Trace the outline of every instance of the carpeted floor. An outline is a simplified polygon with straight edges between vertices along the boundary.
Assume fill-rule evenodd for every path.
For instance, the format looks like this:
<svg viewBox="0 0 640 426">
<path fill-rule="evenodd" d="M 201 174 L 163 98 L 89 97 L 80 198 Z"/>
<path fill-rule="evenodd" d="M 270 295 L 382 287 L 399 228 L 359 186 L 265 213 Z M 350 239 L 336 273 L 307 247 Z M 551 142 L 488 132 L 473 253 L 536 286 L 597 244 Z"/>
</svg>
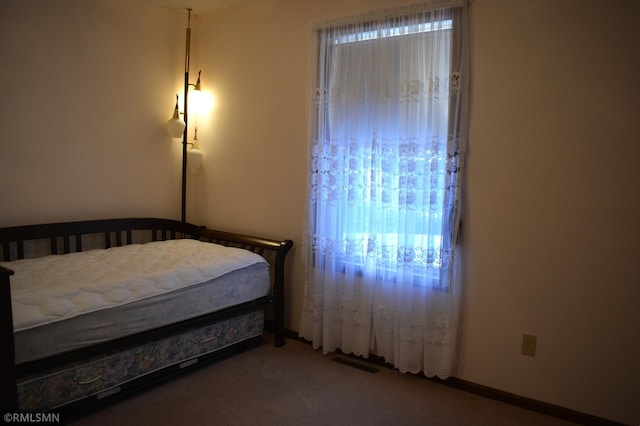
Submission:
<svg viewBox="0 0 640 426">
<path fill-rule="evenodd" d="M 570 425 L 570 423 L 413 376 L 382 367 L 375 374 L 338 362 L 332 362 L 332 358 L 348 359 L 344 356 L 332 354 L 324 355 L 307 344 L 289 339 L 283 348 L 273 348 L 271 335 L 266 333 L 263 345 L 196 370 L 76 420 L 72 424 L 79 426 L 92 425 L 371 425 L 484 425 L 499 426 Z"/>
</svg>

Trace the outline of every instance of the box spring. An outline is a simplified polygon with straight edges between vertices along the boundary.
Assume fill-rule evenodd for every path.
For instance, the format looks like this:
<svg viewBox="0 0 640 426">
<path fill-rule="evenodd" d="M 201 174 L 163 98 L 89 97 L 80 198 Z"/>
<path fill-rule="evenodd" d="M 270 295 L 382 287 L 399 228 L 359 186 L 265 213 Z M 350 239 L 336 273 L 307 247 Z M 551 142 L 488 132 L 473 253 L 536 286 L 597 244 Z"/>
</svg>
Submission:
<svg viewBox="0 0 640 426">
<path fill-rule="evenodd" d="M 169 369 L 182 370 L 196 365 L 207 357 L 245 341 L 249 342 L 262 334 L 264 322 L 263 309 L 223 320 L 216 323 L 193 329 L 181 334 L 167 337 L 127 350 L 94 357 L 88 360 L 69 364 L 54 370 L 18 377 L 18 395 L 20 410 L 27 412 L 40 412 L 54 409 L 63 405 L 70 407 L 81 405 L 84 400 L 98 400 L 115 395 L 125 388 L 129 388 L 142 384 L 146 378 L 150 380 L 155 373 L 167 374 Z"/>
</svg>

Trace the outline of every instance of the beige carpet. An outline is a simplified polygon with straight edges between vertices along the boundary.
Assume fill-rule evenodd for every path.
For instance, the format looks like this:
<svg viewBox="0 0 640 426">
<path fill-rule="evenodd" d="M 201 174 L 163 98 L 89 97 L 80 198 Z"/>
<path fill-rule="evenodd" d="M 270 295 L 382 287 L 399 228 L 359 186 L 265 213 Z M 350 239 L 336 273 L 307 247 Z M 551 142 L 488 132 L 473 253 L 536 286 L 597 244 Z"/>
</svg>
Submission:
<svg viewBox="0 0 640 426">
<path fill-rule="evenodd" d="M 74 425 L 354 425 L 489 425 L 493 426 L 552 425 L 570 425 L 570 423 L 413 376 L 382 367 L 375 374 L 333 361 L 333 357 L 346 358 L 342 355 L 324 355 L 307 344 L 289 339 L 283 348 L 273 348 L 271 335 L 266 333 L 263 345 L 212 364 L 152 388 L 74 421 Z"/>
</svg>

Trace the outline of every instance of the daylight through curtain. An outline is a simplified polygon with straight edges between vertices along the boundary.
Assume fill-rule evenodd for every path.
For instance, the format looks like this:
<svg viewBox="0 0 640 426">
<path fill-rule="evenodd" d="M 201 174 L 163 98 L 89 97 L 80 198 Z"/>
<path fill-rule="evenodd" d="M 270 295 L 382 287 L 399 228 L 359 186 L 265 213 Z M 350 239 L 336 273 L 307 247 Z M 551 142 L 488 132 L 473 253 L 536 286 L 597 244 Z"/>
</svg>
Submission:
<svg viewBox="0 0 640 426">
<path fill-rule="evenodd" d="M 373 351 L 404 372 L 423 372 L 428 376 L 448 377 L 454 367 L 461 287 L 457 243 L 467 122 L 468 56 L 466 2 L 446 7 L 441 2 L 382 12 L 355 22 L 317 28 L 317 71 L 311 119 L 307 217 L 304 239 L 306 282 L 300 334 L 327 352 L 339 348 L 344 352 L 367 356 Z"/>
</svg>

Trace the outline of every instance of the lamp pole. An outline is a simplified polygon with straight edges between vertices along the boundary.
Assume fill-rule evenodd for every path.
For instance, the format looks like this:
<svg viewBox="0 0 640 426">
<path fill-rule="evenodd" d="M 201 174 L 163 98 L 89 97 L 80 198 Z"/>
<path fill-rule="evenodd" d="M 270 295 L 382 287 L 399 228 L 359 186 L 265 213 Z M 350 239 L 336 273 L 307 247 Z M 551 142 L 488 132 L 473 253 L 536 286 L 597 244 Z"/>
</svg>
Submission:
<svg viewBox="0 0 640 426">
<path fill-rule="evenodd" d="M 191 8 L 188 9 L 188 24 L 186 30 L 185 66 L 184 87 L 184 105 L 183 105 L 185 128 L 184 127 L 182 146 L 182 191 L 181 218 L 182 222 L 186 222 L 186 192 L 187 188 L 186 184 L 187 178 L 187 156 L 188 134 L 188 100 L 189 78 L 190 50 L 190 41 L 191 33 L 190 22 Z"/>
</svg>

